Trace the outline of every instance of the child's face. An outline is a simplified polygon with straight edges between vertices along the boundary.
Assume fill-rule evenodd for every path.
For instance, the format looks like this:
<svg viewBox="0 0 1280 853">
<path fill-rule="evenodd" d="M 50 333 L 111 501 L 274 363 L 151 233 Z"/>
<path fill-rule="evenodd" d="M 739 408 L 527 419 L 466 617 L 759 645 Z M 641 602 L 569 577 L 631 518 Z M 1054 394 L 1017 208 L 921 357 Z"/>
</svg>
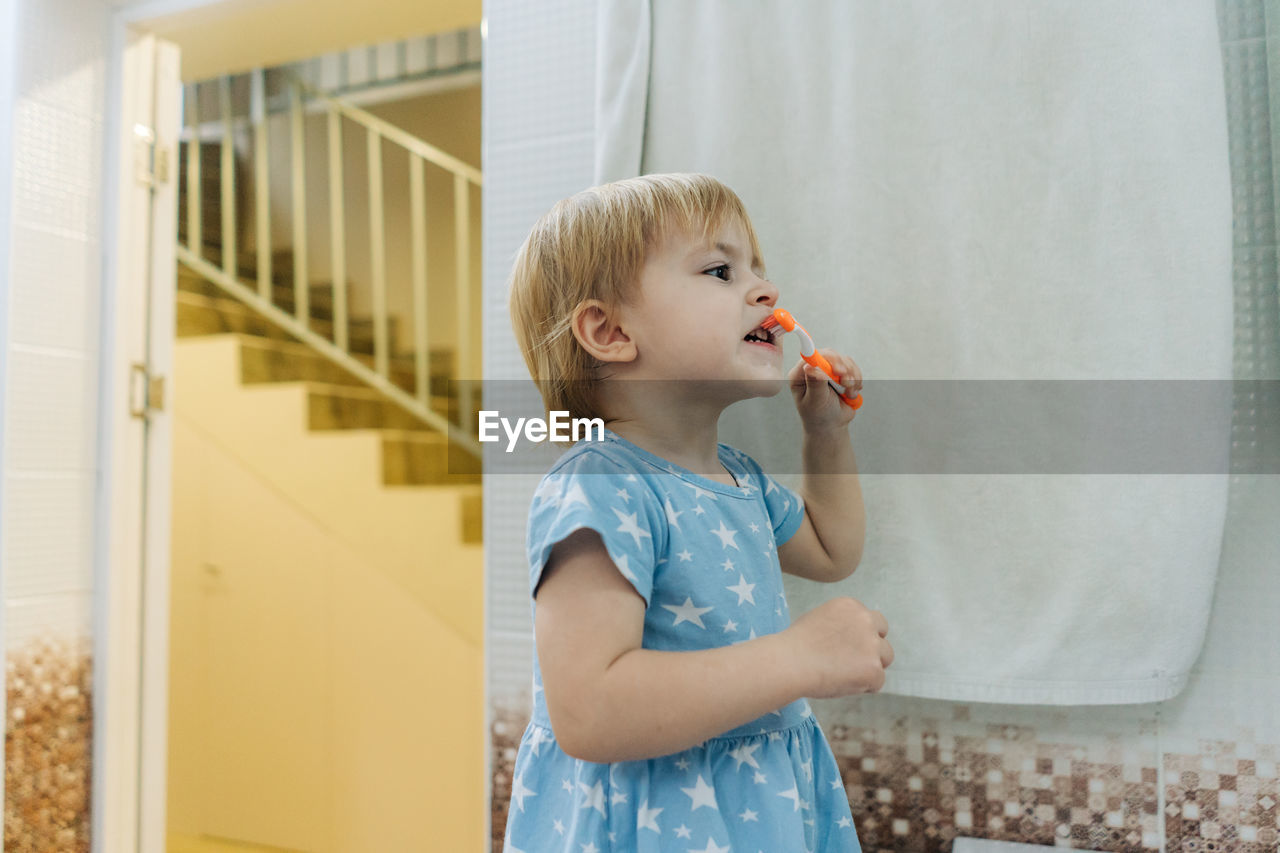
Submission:
<svg viewBox="0 0 1280 853">
<path fill-rule="evenodd" d="M 712 233 L 705 243 L 692 234 L 673 233 L 651 251 L 642 270 L 638 299 L 625 309 L 631 337 L 636 342 L 637 354 L 634 364 L 636 378 L 657 379 L 721 380 L 734 385 L 714 386 L 716 391 L 723 387 L 727 395 L 739 397 L 774 393 L 780 388 L 782 348 L 774 343 L 745 340 L 771 313 L 779 296 L 776 287 L 751 266 L 751 248 L 745 230 L 735 221 Z M 739 387 L 737 383 L 769 381 L 767 385 Z"/>
</svg>

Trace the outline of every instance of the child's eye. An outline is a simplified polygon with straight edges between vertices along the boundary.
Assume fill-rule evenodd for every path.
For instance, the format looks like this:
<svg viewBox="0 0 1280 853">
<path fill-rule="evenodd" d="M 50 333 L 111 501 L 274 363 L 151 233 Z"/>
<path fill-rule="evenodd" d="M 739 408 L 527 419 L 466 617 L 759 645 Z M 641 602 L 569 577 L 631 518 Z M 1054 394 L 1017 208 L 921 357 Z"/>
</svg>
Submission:
<svg viewBox="0 0 1280 853">
<path fill-rule="evenodd" d="M 720 264 L 704 271 L 704 273 L 710 274 L 719 277 L 718 272 L 723 271 L 724 275 L 722 278 L 723 281 L 729 281 L 731 273 L 731 266 L 727 264 Z"/>
</svg>

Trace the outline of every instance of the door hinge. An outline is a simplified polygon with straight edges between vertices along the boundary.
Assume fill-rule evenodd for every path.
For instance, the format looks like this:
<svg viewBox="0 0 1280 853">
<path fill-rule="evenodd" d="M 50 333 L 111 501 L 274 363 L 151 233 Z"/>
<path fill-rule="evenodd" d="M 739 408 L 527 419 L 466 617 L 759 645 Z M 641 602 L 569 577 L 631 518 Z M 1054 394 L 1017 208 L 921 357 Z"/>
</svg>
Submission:
<svg viewBox="0 0 1280 853">
<path fill-rule="evenodd" d="M 149 373 L 145 364 L 135 363 L 131 365 L 130 384 L 130 413 L 133 418 L 147 419 L 152 412 L 164 412 L 165 376 L 153 376 Z"/>
<path fill-rule="evenodd" d="M 153 130 L 140 124 L 134 127 L 135 141 L 135 174 L 137 182 L 142 185 L 153 188 L 161 184 L 168 183 L 170 175 L 169 149 L 158 144 Z"/>
</svg>

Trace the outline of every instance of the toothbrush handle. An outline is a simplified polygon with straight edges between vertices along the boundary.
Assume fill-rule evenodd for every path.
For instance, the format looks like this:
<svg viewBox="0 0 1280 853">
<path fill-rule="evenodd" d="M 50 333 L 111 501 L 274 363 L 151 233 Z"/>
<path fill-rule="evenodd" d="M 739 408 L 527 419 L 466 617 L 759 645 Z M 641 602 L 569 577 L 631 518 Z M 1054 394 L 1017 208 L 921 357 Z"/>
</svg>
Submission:
<svg viewBox="0 0 1280 853">
<path fill-rule="evenodd" d="M 811 356 L 802 355 L 803 359 L 808 363 L 822 370 L 828 378 L 828 383 L 836 392 L 843 402 L 856 410 L 861 407 L 863 401 L 860 394 L 856 395 L 850 395 L 847 389 L 837 381 L 835 371 L 828 361 L 819 353 L 815 351 Z"/>
</svg>

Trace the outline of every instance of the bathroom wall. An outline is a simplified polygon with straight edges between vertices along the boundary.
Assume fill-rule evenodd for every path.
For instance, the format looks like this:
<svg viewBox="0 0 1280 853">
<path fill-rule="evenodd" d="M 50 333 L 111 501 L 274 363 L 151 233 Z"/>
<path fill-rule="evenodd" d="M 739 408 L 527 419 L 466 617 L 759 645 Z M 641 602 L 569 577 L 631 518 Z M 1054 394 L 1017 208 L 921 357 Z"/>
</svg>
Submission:
<svg viewBox="0 0 1280 853">
<path fill-rule="evenodd" d="M 88 850 L 90 780 L 94 499 L 99 463 L 99 330 L 102 264 L 103 143 L 108 48 L 107 3 L 100 0 L 14 0 L 5 4 L 5 29 L 14 24 L 13 51 L 0 51 L 14 78 L 11 157 L 0 157 L 0 168 L 12 181 L 1 203 L 10 205 L 11 220 L 0 216 L 12 253 L 0 252 L 7 266 L 7 315 L 0 314 L 8 328 L 3 340 L 3 518 L 0 522 L 0 564 L 3 572 L 6 711 L 4 850 Z"/>
<path fill-rule="evenodd" d="M 958 835 L 1115 851 L 1274 851 L 1280 841 L 1280 648 L 1275 627 L 1280 621 L 1280 540 L 1266 532 L 1280 513 L 1280 477 L 1247 475 L 1257 457 L 1257 426 L 1280 418 L 1280 399 L 1238 397 L 1228 522 L 1213 612 L 1204 649 L 1187 689 L 1172 701 L 1149 705 L 1069 708 L 964 704 L 880 695 L 815 704 L 839 760 L 865 849 L 946 850 Z M 489 0 L 484 75 L 484 160 L 487 178 L 484 220 L 485 375 L 489 380 L 527 376 L 506 316 L 506 278 L 516 249 L 537 217 L 559 198 L 592 184 L 595 6 L 591 0 L 554 0 L 533 11 L 517 0 Z M 1280 300 L 1277 296 L 1266 34 L 1262 0 L 1218 0 L 1226 84 L 1235 217 L 1236 379 L 1280 379 Z M 503 475 L 486 490 L 488 659 L 491 739 L 491 836 L 500 851 L 516 745 L 529 716 L 530 626 L 523 544 L 524 520 L 536 478 Z"/>
</svg>

